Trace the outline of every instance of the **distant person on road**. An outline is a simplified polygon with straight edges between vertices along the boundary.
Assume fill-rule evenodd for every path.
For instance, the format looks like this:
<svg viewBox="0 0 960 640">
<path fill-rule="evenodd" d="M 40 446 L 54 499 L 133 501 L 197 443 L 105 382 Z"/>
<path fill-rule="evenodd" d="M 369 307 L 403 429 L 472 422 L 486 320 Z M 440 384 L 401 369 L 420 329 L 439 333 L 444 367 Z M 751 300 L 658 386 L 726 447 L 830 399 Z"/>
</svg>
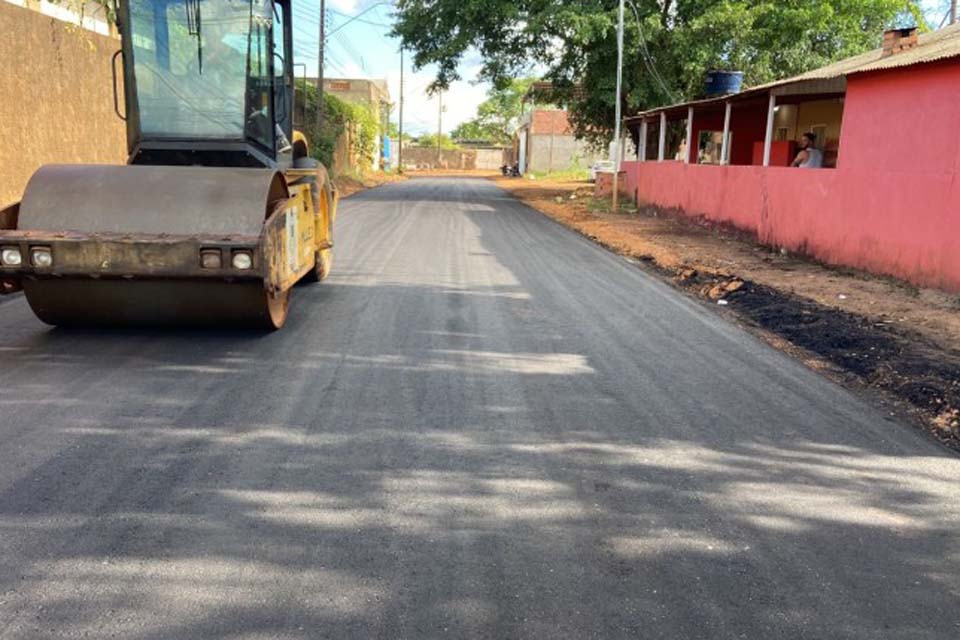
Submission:
<svg viewBox="0 0 960 640">
<path fill-rule="evenodd" d="M 792 164 L 793 167 L 806 168 L 821 168 L 823 165 L 823 156 L 822 151 L 815 147 L 816 135 L 811 132 L 807 132 L 801 137 L 800 144 L 801 149 Z"/>
</svg>

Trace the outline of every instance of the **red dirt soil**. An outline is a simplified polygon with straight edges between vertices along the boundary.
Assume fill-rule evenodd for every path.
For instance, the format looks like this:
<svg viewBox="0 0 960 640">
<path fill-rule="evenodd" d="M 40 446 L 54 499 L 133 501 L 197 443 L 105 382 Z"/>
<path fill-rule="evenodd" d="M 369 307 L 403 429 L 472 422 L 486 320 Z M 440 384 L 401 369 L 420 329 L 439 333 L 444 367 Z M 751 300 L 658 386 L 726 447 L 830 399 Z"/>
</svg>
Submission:
<svg viewBox="0 0 960 640">
<path fill-rule="evenodd" d="M 400 181 L 407 179 L 403 176 L 395 173 L 373 172 L 366 174 L 361 178 L 357 178 L 352 176 L 339 176 L 334 181 L 340 197 L 342 199 L 364 190 L 377 187 L 383 184 Z"/>
</svg>

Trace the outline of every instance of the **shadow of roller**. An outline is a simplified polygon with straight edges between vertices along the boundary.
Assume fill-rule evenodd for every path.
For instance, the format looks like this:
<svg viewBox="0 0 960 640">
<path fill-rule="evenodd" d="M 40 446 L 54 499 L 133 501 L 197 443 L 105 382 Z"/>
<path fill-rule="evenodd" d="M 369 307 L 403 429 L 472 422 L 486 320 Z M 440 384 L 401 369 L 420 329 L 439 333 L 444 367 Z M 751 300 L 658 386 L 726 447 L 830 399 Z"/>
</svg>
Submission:
<svg viewBox="0 0 960 640">
<path fill-rule="evenodd" d="M 290 289 L 276 299 L 268 296 L 261 282 L 231 283 L 215 281 L 153 280 L 130 281 L 112 280 L 44 279 L 24 281 L 25 297 L 35 314 L 46 324 L 67 327 L 162 327 L 245 328 L 269 331 L 283 325 L 289 305 Z"/>
</svg>

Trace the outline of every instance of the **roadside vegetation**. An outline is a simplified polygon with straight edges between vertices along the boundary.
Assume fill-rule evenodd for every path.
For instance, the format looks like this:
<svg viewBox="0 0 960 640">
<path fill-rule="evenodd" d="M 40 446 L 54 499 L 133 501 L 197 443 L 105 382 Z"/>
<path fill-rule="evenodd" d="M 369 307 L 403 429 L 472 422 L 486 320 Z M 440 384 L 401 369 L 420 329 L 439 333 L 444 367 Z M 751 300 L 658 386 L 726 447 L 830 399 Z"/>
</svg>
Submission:
<svg viewBox="0 0 960 640">
<path fill-rule="evenodd" d="M 544 171 L 536 171 L 528 172 L 527 176 L 537 180 L 545 180 L 579 182 L 587 183 L 589 179 L 589 170 L 581 167 L 572 167 L 567 169 L 548 172 Z"/>
<path fill-rule="evenodd" d="M 456 140 L 466 140 L 504 146 L 511 144 L 514 130 L 524 110 L 524 99 L 530 87 L 534 82 L 534 78 L 512 79 L 503 87 L 491 87 L 486 98 L 477 108 L 477 116 L 462 123 L 452 131 L 451 135 Z"/>
<path fill-rule="evenodd" d="M 415 140 L 416 145 L 422 147 L 435 148 L 439 145 L 440 149 L 445 150 L 456 150 L 460 148 L 459 144 L 449 135 L 444 133 L 439 135 L 432 133 L 424 134 Z"/>
<path fill-rule="evenodd" d="M 370 170 L 377 151 L 377 140 L 381 125 L 374 113 L 365 105 L 346 102 L 327 92 L 324 95 L 324 128 L 319 133 L 316 128 L 317 93 L 315 84 L 297 80 L 296 85 L 297 104 L 294 109 L 302 121 L 298 127 L 308 139 L 311 155 L 327 167 L 335 181 L 339 196 L 343 198 L 364 190 L 402 179 L 398 174 L 381 171 Z M 335 160 L 335 150 L 339 140 L 349 132 L 352 154 L 356 161 L 356 165 L 338 166 Z"/>
<path fill-rule="evenodd" d="M 349 168 L 337 167 L 334 161 L 334 151 L 338 141 L 349 129 L 352 151 L 356 157 L 358 166 L 362 167 L 371 166 L 377 152 L 376 143 L 380 130 L 380 123 L 375 114 L 365 105 L 346 102 L 327 92 L 324 93 L 324 123 L 323 130 L 318 132 L 316 126 L 317 93 L 315 85 L 302 79 L 296 81 L 297 104 L 294 110 L 304 118 L 300 128 L 309 141 L 311 155 L 337 174 L 349 172 Z"/>
</svg>

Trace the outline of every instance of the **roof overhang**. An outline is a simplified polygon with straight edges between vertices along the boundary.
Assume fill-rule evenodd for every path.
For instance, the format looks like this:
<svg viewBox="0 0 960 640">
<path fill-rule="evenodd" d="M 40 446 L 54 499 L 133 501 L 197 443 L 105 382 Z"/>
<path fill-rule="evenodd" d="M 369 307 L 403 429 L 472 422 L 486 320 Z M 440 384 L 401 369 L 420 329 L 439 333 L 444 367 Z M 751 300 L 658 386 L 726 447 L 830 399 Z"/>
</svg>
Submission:
<svg viewBox="0 0 960 640">
<path fill-rule="evenodd" d="M 891 55 L 885 54 L 883 49 L 877 49 L 789 78 L 750 88 L 736 94 L 686 102 L 648 110 L 623 120 L 628 126 L 658 118 L 662 112 L 668 117 L 685 116 L 689 108 L 704 109 L 722 107 L 727 103 L 735 104 L 770 96 L 788 98 L 820 96 L 833 97 L 845 94 L 848 77 L 856 74 L 903 68 L 960 57 L 960 23 L 942 29 L 920 35 L 916 45 L 902 52 Z"/>
<path fill-rule="evenodd" d="M 688 110 L 693 107 L 695 111 L 723 110 L 727 103 L 741 106 L 764 103 L 770 94 L 784 99 L 780 103 L 798 102 L 797 98 L 804 98 L 808 100 L 827 99 L 842 96 L 846 93 L 846 78 L 841 76 L 833 78 L 819 78 L 780 83 L 773 86 L 766 85 L 734 94 L 675 104 L 645 111 L 624 120 L 627 125 L 639 124 L 645 120 L 649 121 L 658 118 L 662 112 L 670 119 L 686 117 Z"/>
</svg>

